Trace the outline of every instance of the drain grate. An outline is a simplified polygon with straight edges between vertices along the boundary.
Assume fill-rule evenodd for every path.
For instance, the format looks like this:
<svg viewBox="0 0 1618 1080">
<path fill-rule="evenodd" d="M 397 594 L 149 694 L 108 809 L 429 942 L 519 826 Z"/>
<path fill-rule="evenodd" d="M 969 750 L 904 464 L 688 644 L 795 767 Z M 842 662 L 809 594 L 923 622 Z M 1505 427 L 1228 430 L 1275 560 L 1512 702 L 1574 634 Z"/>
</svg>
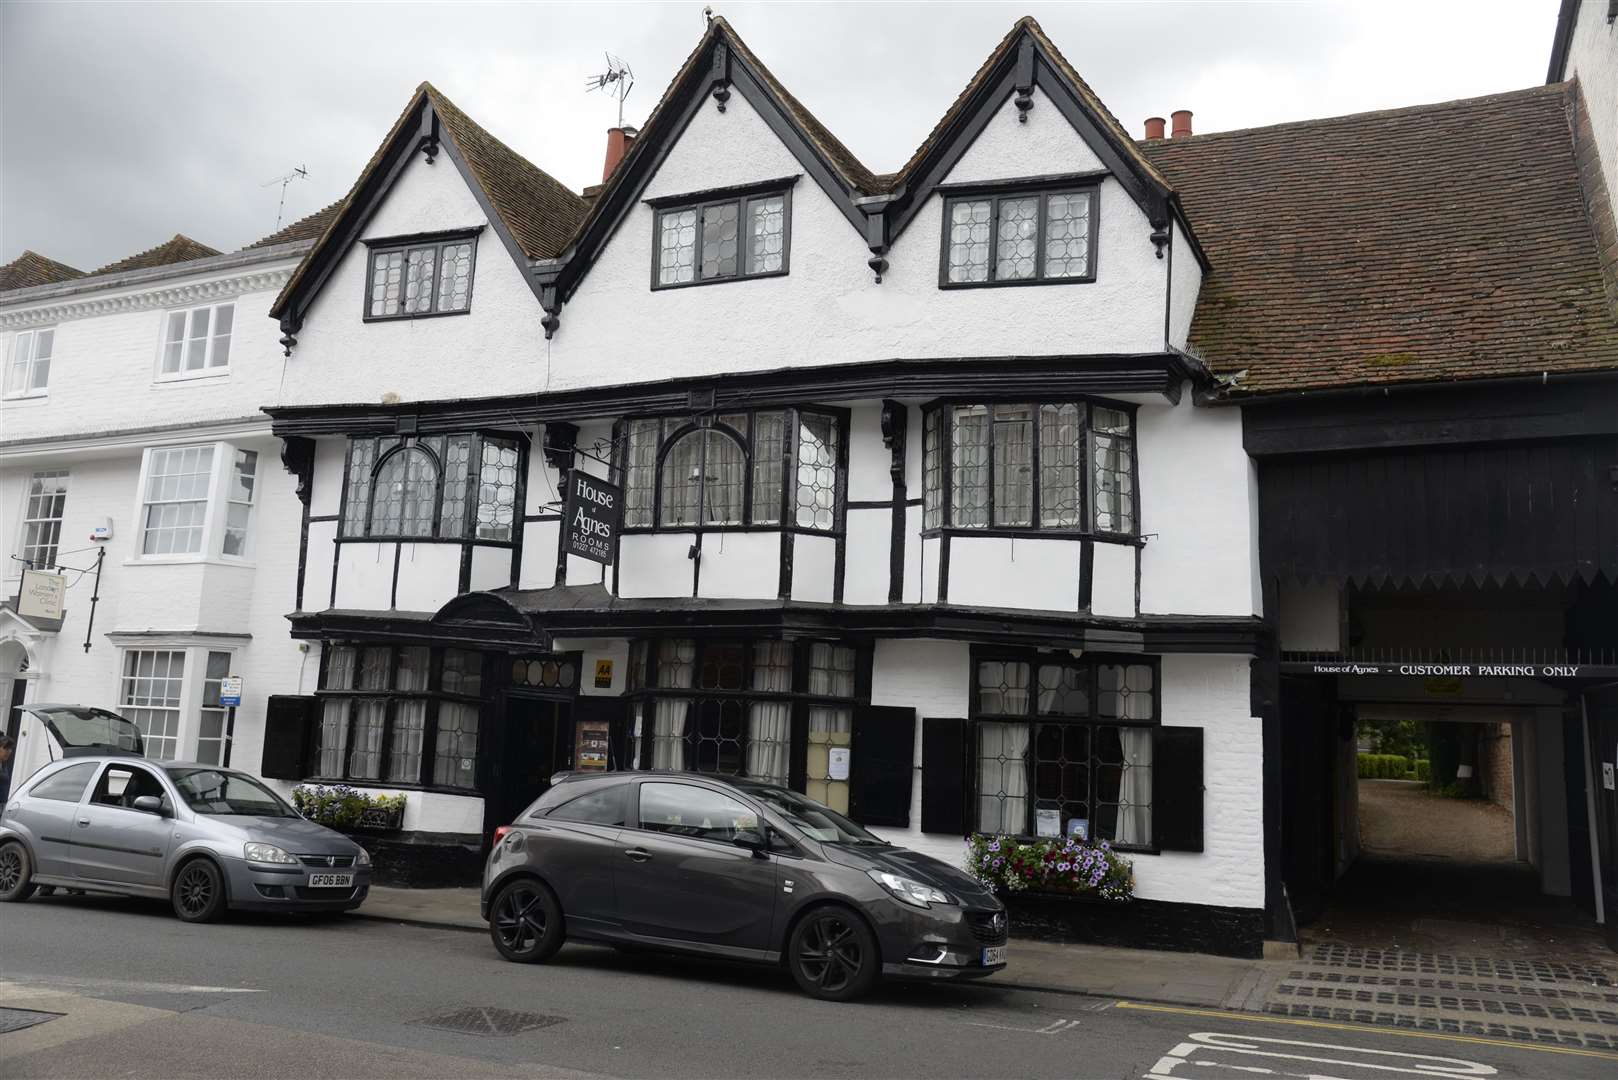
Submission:
<svg viewBox="0 0 1618 1080">
<path fill-rule="evenodd" d="M 555 1016 L 490 1007 L 471 1006 L 417 1020 L 416 1025 L 480 1036 L 509 1036 L 549 1027 L 565 1022 L 566 1017 Z"/>
<path fill-rule="evenodd" d="M 0 1007 L 0 1034 L 8 1033 L 44 1023 L 57 1018 L 64 1014 L 11 1008 Z"/>
</svg>

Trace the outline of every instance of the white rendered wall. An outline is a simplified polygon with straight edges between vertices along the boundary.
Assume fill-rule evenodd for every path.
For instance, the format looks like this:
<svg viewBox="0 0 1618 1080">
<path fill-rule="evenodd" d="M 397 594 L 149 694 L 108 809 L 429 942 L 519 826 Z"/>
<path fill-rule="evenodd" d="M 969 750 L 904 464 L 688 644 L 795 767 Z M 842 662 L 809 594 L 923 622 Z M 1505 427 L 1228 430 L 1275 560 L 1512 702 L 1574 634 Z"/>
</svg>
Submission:
<svg viewBox="0 0 1618 1080">
<path fill-rule="evenodd" d="M 791 596 L 794 601 L 830 603 L 834 600 L 836 543 L 832 537 L 798 533 L 794 541 Z"/>
<path fill-rule="evenodd" d="M 1079 609 L 1081 546 L 1079 541 L 1026 538 L 955 536 L 951 538 L 949 598 L 950 604 L 1076 613 Z M 1129 573 L 1131 598 L 1133 591 L 1133 567 Z"/>
<path fill-rule="evenodd" d="M 1141 611 L 1148 614 L 1257 615 L 1253 560 L 1258 538 L 1254 530 L 1256 489 L 1250 482 L 1250 464 L 1242 443 L 1242 420 L 1239 409 L 1197 408 L 1186 393 L 1178 406 L 1144 406 L 1138 411 L 1138 433 L 1140 532 L 1149 537 L 1141 555 Z"/>
<path fill-rule="evenodd" d="M 778 531 L 763 532 L 711 532 L 704 535 L 700 557 L 701 564 L 697 596 L 717 598 L 774 599 L 779 595 L 780 573 L 781 535 Z M 670 589 L 683 584 L 686 590 L 685 595 L 690 595 L 690 565 L 688 561 L 673 579 L 669 583 Z"/>
<path fill-rule="evenodd" d="M 850 510 L 846 513 L 847 545 L 844 586 L 844 602 L 853 605 L 875 605 L 888 603 L 891 567 L 888 557 L 891 550 L 892 508 Z M 919 537 L 907 537 L 907 548 L 919 546 Z"/>
<path fill-rule="evenodd" d="M 1099 542 L 1093 544 L 1093 559 L 1091 612 L 1096 615 L 1120 618 L 1133 618 L 1136 614 L 1136 585 L 1137 551 L 1132 544 Z"/>
<path fill-rule="evenodd" d="M 921 814 L 924 719 L 967 717 L 970 697 L 970 646 L 967 642 L 924 640 L 879 640 L 874 645 L 871 705 L 892 706 L 916 709 L 916 725 L 909 829 L 875 828 L 871 831 L 891 841 L 959 866 L 963 864 L 965 849 L 962 837 L 923 833 L 920 828 Z"/>
<path fill-rule="evenodd" d="M 1609 199 L 1618 200 L 1618 21 L 1608 22 L 1606 11 L 1607 5 L 1601 0 L 1583 0 L 1570 44 L 1566 67 L 1566 78 L 1577 78 L 1585 97 L 1604 180 Z"/>
<path fill-rule="evenodd" d="M 1191 242 L 1177 221 L 1172 224 L 1171 252 L 1172 260 L 1170 293 L 1168 307 L 1168 344 L 1175 348 L 1186 349 L 1202 277 L 1202 269 Z"/>
</svg>

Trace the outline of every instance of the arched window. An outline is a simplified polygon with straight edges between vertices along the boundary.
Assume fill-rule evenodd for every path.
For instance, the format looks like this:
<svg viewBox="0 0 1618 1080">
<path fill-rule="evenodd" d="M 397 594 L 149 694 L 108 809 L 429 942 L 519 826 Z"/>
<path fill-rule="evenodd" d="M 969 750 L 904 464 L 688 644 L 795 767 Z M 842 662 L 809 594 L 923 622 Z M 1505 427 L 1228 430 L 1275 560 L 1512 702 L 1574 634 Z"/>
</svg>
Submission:
<svg viewBox="0 0 1618 1080">
<path fill-rule="evenodd" d="M 378 536 L 429 537 L 433 535 L 435 505 L 437 500 L 439 470 L 437 461 L 428 451 L 418 446 L 407 446 L 386 457 L 378 467 L 372 491 L 370 534 Z"/>
<path fill-rule="evenodd" d="M 661 524 L 665 526 L 716 525 L 741 525 L 743 518 L 743 496 L 746 478 L 746 455 L 740 442 L 729 433 L 715 428 L 700 428 L 678 437 L 665 450 L 661 481 Z"/>
</svg>

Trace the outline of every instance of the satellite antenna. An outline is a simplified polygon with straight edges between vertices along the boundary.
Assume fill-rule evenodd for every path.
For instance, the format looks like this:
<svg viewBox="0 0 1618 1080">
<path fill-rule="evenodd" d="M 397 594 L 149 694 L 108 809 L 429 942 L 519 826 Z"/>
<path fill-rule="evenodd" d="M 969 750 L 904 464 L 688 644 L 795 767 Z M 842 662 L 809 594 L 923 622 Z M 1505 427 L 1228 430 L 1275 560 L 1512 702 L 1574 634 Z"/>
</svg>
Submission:
<svg viewBox="0 0 1618 1080">
<path fill-rule="evenodd" d="M 279 231 L 284 210 L 286 190 L 289 184 L 296 179 L 306 179 L 308 175 L 306 167 L 300 165 L 289 172 L 263 183 L 260 188 L 266 188 L 277 184 L 281 184 L 281 190 L 275 229 Z"/>
<path fill-rule="evenodd" d="M 618 100 L 618 127 L 623 127 L 623 116 L 624 102 L 633 87 L 634 79 L 633 74 L 628 64 L 620 58 L 609 54 L 604 54 L 608 70 L 604 74 L 592 76 L 587 79 L 587 92 L 605 90 Z"/>
</svg>

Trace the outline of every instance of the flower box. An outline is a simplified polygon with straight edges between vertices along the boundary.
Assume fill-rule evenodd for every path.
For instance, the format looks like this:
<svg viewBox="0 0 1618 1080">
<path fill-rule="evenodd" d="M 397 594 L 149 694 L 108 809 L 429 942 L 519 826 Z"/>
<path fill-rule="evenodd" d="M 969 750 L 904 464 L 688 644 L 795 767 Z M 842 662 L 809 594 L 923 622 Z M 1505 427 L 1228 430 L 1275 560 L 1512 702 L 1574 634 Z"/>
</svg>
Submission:
<svg viewBox="0 0 1618 1080">
<path fill-rule="evenodd" d="M 339 785 L 300 785 L 292 791 L 292 803 L 300 814 L 312 821 L 340 831 L 392 831 L 401 828 L 406 799 L 403 794 L 391 795 L 372 795 L 349 786 Z"/>
<path fill-rule="evenodd" d="M 1058 896 L 1069 900 L 1083 898 L 1115 903 L 1131 900 L 1134 888 L 1132 863 L 1114 851 L 1106 840 L 1092 843 L 1069 837 L 1025 841 L 1014 837 L 978 835 L 968 840 L 968 870 L 980 881 L 1002 895 L 1030 893 Z"/>
</svg>

